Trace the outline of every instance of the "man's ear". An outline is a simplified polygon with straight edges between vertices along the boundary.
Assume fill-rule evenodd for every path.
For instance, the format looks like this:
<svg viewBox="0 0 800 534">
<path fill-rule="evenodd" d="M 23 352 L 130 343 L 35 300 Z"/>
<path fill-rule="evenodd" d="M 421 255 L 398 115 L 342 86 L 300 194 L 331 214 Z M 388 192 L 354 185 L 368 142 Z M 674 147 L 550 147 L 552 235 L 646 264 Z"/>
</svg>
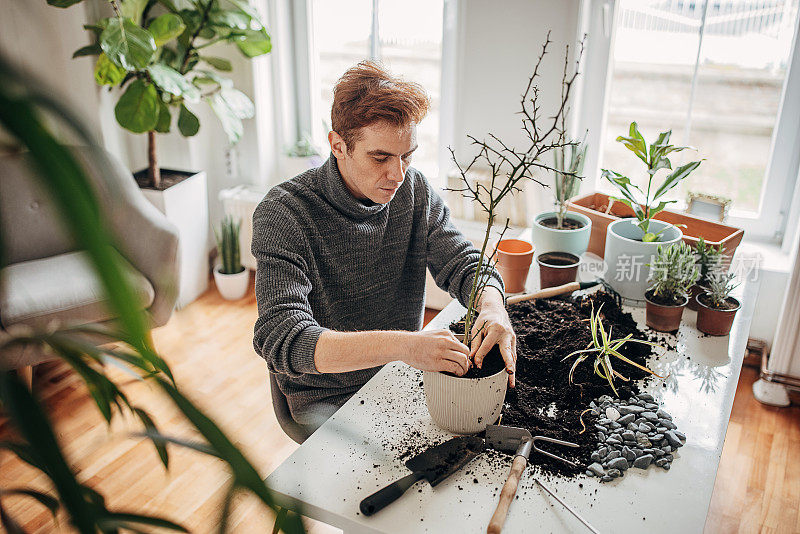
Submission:
<svg viewBox="0 0 800 534">
<path fill-rule="evenodd" d="M 328 138 L 331 149 L 332 152 L 337 159 L 343 158 L 347 149 L 346 143 L 342 137 L 338 133 L 334 131 L 329 131 Z"/>
</svg>

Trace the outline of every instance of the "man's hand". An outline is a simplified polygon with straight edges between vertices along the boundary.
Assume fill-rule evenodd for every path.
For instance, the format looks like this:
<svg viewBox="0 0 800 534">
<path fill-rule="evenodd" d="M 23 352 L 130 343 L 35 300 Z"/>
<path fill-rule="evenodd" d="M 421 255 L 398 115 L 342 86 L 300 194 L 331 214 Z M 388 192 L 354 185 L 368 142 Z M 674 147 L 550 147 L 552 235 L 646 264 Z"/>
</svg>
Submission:
<svg viewBox="0 0 800 534">
<path fill-rule="evenodd" d="M 472 327 L 472 350 L 469 357 L 478 368 L 482 367 L 484 358 L 495 344 L 498 345 L 509 375 L 509 387 L 515 387 L 516 354 L 516 337 L 504 305 L 503 297 L 495 287 L 489 286 L 484 291 L 479 304 L 479 313 Z"/>
<path fill-rule="evenodd" d="M 470 369 L 469 351 L 468 347 L 457 340 L 456 336 L 449 330 L 416 331 L 407 336 L 407 347 L 406 354 L 402 359 L 405 363 L 420 370 L 444 372 L 449 372 L 459 376 L 463 375 Z"/>
</svg>

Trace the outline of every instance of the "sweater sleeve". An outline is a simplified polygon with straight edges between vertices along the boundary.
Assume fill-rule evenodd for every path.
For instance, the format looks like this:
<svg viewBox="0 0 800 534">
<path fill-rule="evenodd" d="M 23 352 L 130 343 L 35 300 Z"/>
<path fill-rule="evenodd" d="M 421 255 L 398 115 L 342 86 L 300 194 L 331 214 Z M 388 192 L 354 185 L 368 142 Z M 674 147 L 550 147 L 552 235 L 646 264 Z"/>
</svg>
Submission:
<svg viewBox="0 0 800 534">
<path fill-rule="evenodd" d="M 430 185 L 425 178 L 420 175 L 427 191 L 428 227 L 428 267 L 437 284 L 466 307 L 468 303 L 473 281 L 479 264 L 480 252 L 454 225 L 450 218 L 450 211 L 440 196 Z M 504 295 L 504 284 L 498 272 L 492 266 L 486 275 L 489 279 L 487 285 L 495 287 Z"/>
<path fill-rule="evenodd" d="M 254 329 L 254 349 L 267 361 L 270 371 L 296 377 L 305 374 L 319 374 L 314 362 L 314 354 L 318 338 L 326 329 L 320 326 L 313 317 L 308 298 L 313 286 L 306 274 L 308 266 L 302 254 L 302 232 L 287 209 L 278 202 L 264 199 L 254 213 L 252 251 L 257 261 L 255 288 L 258 310 L 258 316 Z"/>
</svg>

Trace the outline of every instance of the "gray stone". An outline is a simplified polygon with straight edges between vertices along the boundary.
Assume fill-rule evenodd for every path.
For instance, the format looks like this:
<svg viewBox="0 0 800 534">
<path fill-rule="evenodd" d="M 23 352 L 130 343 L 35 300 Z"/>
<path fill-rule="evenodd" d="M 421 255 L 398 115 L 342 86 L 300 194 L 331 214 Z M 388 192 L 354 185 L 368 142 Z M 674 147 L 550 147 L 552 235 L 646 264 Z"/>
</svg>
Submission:
<svg viewBox="0 0 800 534">
<path fill-rule="evenodd" d="M 627 430 L 626 431 L 622 433 L 622 438 L 625 440 L 635 440 L 637 435 L 633 432 L 635 431 Z"/>
<path fill-rule="evenodd" d="M 595 475 L 595 473 L 587 469 L 585 472 L 586 475 L 592 477 L 596 476 Z"/>
<path fill-rule="evenodd" d="M 604 460 L 609 461 L 613 460 L 622 456 L 622 452 L 615 450 L 608 454 Z"/>
<path fill-rule="evenodd" d="M 682 446 L 683 444 L 679 438 L 675 433 L 677 431 L 669 430 L 665 435 L 666 439 L 671 446 L 676 448 Z"/>
<path fill-rule="evenodd" d="M 616 408 L 612 407 L 607 407 L 605 413 L 607 418 L 612 421 L 615 421 L 619 419 L 621 415 L 619 411 Z"/>
<path fill-rule="evenodd" d="M 661 458 L 656 459 L 654 463 L 657 467 L 661 467 L 667 463 L 668 463 L 668 461 L 665 457 L 661 457 Z"/>
<path fill-rule="evenodd" d="M 604 432 L 601 431 L 597 433 L 598 441 L 603 442 L 604 442 L 607 440 L 606 436 Z"/>
<path fill-rule="evenodd" d="M 659 419 L 669 420 L 671 421 L 672 420 L 672 416 L 668 413 L 666 412 L 662 409 L 658 409 L 656 413 Z"/>
<path fill-rule="evenodd" d="M 606 426 L 599 424 L 595 424 L 595 428 L 600 431 L 604 432 L 608 432 L 608 430 Z"/>
<path fill-rule="evenodd" d="M 670 430 L 666 427 L 662 426 L 658 426 L 657 428 L 656 426 L 656 431 L 660 433 L 664 433 L 668 430 Z"/>
<path fill-rule="evenodd" d="M 629 405 L 625 406 L 620 406 L 618 410 L 622 415 L 633 414 L 639 414 L 643 412 L 644 408 L 639 406 L 633 405 Z"/>
<path fill-rule="evenodd" d="M 620 470 L 616 469 L 610 469 L 608 472 L 608 476 L 610 476 L 612 478 L 617 478 L 621 476 L 622 474 L 622 472 Z"/>
<path fill-rule="evenodd" d="M 637 397 L 642 400 L 649 401 L 654 401 L 654 397 L 652 395 L 645 393 L 640 393 Z"/>
<path fill-rule="evenodd" d="M 644 407 L 648 410 L 659 410 L 659 406 L 656 404 L 650 403 L 646 403 Z"/>
<path fill-rule="evenodd" d="M 637 429 L 639 432 L 646 433 L 650 431 L 650 425 L 646 423 L 642 423 L 638 425 L 637 424 Z"/>
<path fill-rule="evenodd" d="M 622 428 L 622 425 L 615 421 L 612 421 L 610 424 L 610 428 L 616 430 Z"/>
<path fill-rule="evenodd" d="M 646 434 L 639 432 L 636 433 L 636 437 L 637 445 L 638 445 L 643 448 L 648 447 L 649 447 L 653 444 L 651 442 L 648 438 Z"/>
<path fill-rule="evenodd" d="M 661 467 L 665 470 L 669 470 L 671 465 L 669 462 L 667 463 L 666 463 Z"/>
<path fill-rule="evenodd" d="M 595 401 L 591 401 L 590 404 L 590 408 L 594 409 L 597 408 L 597 403 L 596 405 Z"/>
<path fill-rule="evenodd" d="M 590 464 L 587 469 L 592 472 L 597 476 L 601 476 L 605 475 L 605 472 L 603 468 L 600 464 L 595 462 L 595 463 Z"/>
<path fill-rule="evenodd" d="M 607 455 L 609 451 L 608 447 L 602 447 L 596 451 L 602 457 L 606 456 Z"/>
<path fill-rule="evenodd" d="M 604 418 L 600 418 L 597 422 L 597 424 L 605 426 L 608 426 L 611 422 L 611 420 L 607 418 L 603 417 Z"/>
<path fill-rule="evenodd" d="M 630 422 L 632 423 L 628 423 L 626 428 L 629 430 L 633 430 L 634 431 L 638 430 L 638 425 L 634 424 L 636 423 Z"/>
<path fill-rule="evenodd" d="M 629 462 L 631 462 L 635 460 L 637 456 L 635 452 L 630 448 L 626 446 L 627 447 L 623 447 L 622 454 L 622 456 L 626 458 Z"/>
<path fill-rule="evenodd" d="M 609 482 L 613 480 L 613 478 L 607 475 L 606 475 L 601 478 L 602 483 L 603 482 Z"/>
<path fill-rule="evenodd" d="M 660 448 L 665 453 L 669 453 L 672 451 L 672 447 L 668 445 L 666 445 Z"/>
<path fill-rule="evenodd" d="M 622 441 L 623 439 L 619 433 L 614 433 L 610 436 L 613 438 L 619 441 Z"/>
<path fill-rule="evenodd" d="M 612 469 L 626 470 L 629 467 L 627 459 L 623 457 L 619 457 L 612 460 L 608 463 L 609 468 Z"/>
<path fill-rule="evenodd" d="M 654 434 L 651 439 L 657 441 L 664 439 L 665 435 L 663 434 Z"/>
<path fill-rule="evenodd" d="M 599 452 L 593 452 L 590 457 L 593 462 L 597 462 L 601 461 L 602 458 L 600 454 L 597 453 Z"/>
<path fill-rule="evenodd" d="M 654 459 L 653 455 L 647 454 L 648 455 L 643 455 L 637 458 L 633 463 L 633 467 L 641 469 L 646 469 Z"/>
<path fill-rule="evenodd" d="M 630 423 L 632 423 L 635 418 L 635 414 L 630 413 L 620 417 L 617 421 L 619 423 L 623 425 L 627 425 Z"/>
<path fill-rule="evenodd" d="M 646 411 L 641 413 L 642 417 L 649 421 L 658 421 L 658 418 L 654 412 Z"/>
<path fill-rule="evenodd" d="M 685 443 L 686 439 L 686 435 L 684 433 L 677 430 L 674 431 L 675 434 L 682 443 Z"/>
<path fill-rule="evenodd" d="M 643 418 L 645 417 L 641 417 L 639 418 L 638 418 L 633 422 L 637 424 L 637 425 L 641 425 L 642 424 L 647 423 L 647 419 Z"/>
<path fill-rule="evenodd" d="M 610 402 L 613 400 L 610 396 L 606 395 L 603 395 L 598 399 L 600 403 Z"/>
<path fill-rule="evenodd" d="M 622 445 L 622 442 L 612 437 L 610 437 L 605 440 L 605 442 L 606 444 L 611 445 Z"/>
<path fill-rule="evenodd" d="M 660 424 L 668 429 L 676 429 L 677 427 L 672 421 L 664 419 L 662 419 L 661 421 L 660 419 Z"/>
<path fill-rule="evenodd" d="M 654 454 L 658 457 L 664 456 L 666 453 L 661 449 L 654 449 Z"/>
</svg>

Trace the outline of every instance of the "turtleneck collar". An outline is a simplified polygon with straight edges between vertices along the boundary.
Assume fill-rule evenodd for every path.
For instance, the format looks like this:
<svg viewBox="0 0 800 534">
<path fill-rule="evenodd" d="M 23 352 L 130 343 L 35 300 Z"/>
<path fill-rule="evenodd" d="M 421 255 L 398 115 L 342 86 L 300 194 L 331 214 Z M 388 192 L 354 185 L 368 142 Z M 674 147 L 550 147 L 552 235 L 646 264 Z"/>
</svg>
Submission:
<svg viewBox="0 0 800 534">
<path fill-rule="evenodd" d="M 339 171 L 335 156 L 331 153 L 328 159 L 321 169 L 319 186 L 325 199 L 344 215 L 355 220 L 363 220 L 383 210 L 389 204 L 381 204 L 375 203 L 368 199 L 362 201 L 355 198 L 346 185 Z"/>
</svg>

